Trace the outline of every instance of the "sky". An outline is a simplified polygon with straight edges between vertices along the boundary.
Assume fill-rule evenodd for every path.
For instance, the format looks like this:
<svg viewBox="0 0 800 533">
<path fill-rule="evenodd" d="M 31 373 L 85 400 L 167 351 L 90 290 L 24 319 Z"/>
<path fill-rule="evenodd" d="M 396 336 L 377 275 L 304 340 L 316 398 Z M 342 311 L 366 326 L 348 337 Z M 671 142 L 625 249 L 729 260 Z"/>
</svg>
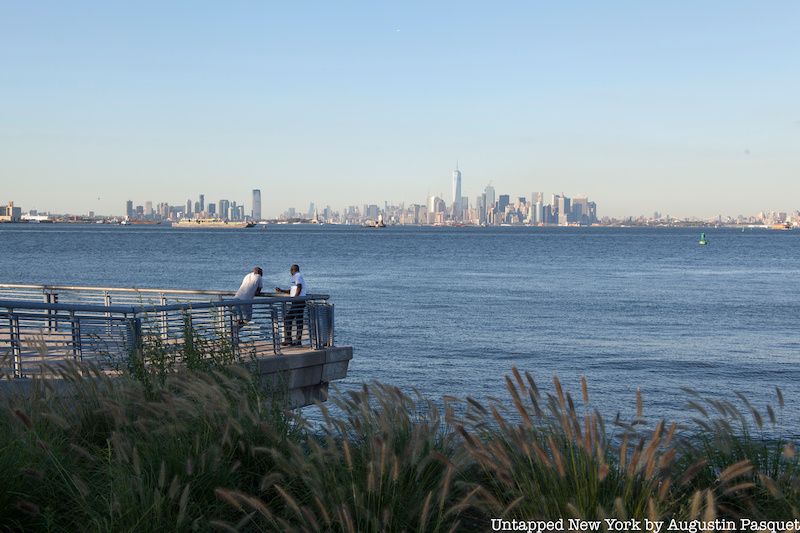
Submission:
<svg viewBox="0 0 800 533">
<path fill-rule="evenodd" d="M 679 1 L 489 2 L 262 2 L 258 1 L 80 2 L 6 0 L 0 4 L 0 202 L 12 200 L 24 209 L 123 214 L 125 201 L 181 204 L 203 192 L 208 202 L 222 198 L 250 203 L 250 189 L 261 188 L 265 215 L 273 217 L 289 207 L 361 205 L 365 203 L 424 203 L 429 193 L 450 197 L 450 175 L 457 162 L 463 174 L 463 193 L 472 201 L 490 182 L 499 193 L 530 197 L 532 191 L 591 197 L 601 217 L 661 213 L 680 216 L 751 215 L 761 210 L 794 211 L 800 206 L 800 2 Z"/>
</svg>

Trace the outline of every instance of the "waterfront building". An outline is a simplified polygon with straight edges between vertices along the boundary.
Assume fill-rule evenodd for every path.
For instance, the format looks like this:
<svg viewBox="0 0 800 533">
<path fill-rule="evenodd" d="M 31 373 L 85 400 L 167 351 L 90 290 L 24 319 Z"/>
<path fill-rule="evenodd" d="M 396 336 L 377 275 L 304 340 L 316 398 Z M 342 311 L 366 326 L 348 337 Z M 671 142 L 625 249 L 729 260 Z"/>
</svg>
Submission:
<svg viewBox="0 0 800 533">
<path fill-rule="evenodd" d="M 153 202 L 151 201 L 146 201 L 145 204 L 144 210 L 144 214 L 146 217 L 150 217 L 152 218 L 154 212 L 153 207 Z"/>
<path fill-rule="evenodd" d="M 198 206 L 199 204 L 199 209 L 196 210 L 201 213 L 205 211 L 205 201 L 204 194 L 200 194 L 199 197 Z"/>
<path fill-rule="evenodd" d="M 212 203 L 208 203 L 207 209 L 209 216 L 213 218 L 214 217 L 216 216 L 216 204 Z"/>
<path fill-rule="evenodd" d="M 20 222 L 22 215 L 22 211 L 20 207 L 15 207 L 13 201 L 9 201 L 6 206 L 0 206 L 0 222 Z"/>
<path fill-rule="evenodd" d="M 126 205 L 126 216 L 128 219 L 133 218 L 135 213 L 134 210 L 133 201 L 131 200 L 127 200 Z"/>
<path fill-rule="evenodd" d="M 252 189 L 252 205 L 251 216 L 253 220 L 257 221 L 261 220 L 262 216 L 261 201 L 261 193 L 260 189 Z"/>
<path fill-rule="evenodd" d="M 191 199 L 187 199 L 185 213 L 187 217 L 191 217 L 193 213 L 192 204 L 192 203 Z"/>
</svg>

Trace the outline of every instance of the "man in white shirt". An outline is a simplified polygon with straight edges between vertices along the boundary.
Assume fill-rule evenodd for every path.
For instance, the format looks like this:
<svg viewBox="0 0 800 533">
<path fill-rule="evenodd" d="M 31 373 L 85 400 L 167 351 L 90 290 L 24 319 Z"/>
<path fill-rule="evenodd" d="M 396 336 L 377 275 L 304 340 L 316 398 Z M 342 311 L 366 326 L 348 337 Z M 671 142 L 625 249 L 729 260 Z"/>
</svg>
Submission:
<svg viewBox="0 0 800 533">
<path fill-rule="evenodd" d="M 289 289 L 274 288 L 279 293 L 287 294 L 292 298 L 303 299 L 291 303 L 289 309 L 285 311 L 284 328 L 284 337 L 283 346 L 301 346 L 304 323 L 305 297 L 307 293 L 307 288 L 303 276 L 297 263 L 290 266 L 291 280 L 291 285 Z M 296 338 L 293 335 L 293 325 L 295 326 Z"/>
<path fill-rule="evenodd" d="M 256 296 L 261 294 L 262 286 L 262 280 L 263 272 L 260 267 L 254 267 L 253 271 L 245 276 L 240 287 L 233 298 L 240 300 L 251 300 Z M 236 311 L 239 318 L 238 324 L 239 328 L 252 318 L 252 305 L 245 304 L 236 306 Z"/>
</svg>

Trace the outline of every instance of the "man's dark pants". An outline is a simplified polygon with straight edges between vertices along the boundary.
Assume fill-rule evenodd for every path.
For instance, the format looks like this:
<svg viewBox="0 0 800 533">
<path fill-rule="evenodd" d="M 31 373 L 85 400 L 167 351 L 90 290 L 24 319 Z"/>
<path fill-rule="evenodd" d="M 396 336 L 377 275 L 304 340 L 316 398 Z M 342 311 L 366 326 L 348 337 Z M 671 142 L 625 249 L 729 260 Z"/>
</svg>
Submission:
<svg viewBox="0 0 800 533">
<path fill-rule="evenodd" d="M 288 309 L 284 321 L 284 341 L 289 342 L 294 341 L 298 343 L 301 342 L 304 323 L 304 314 L 305 302 L 293 302 Z M 293 323 L 296 327 L 296 339 L 293 338 Z"/>
</svg>

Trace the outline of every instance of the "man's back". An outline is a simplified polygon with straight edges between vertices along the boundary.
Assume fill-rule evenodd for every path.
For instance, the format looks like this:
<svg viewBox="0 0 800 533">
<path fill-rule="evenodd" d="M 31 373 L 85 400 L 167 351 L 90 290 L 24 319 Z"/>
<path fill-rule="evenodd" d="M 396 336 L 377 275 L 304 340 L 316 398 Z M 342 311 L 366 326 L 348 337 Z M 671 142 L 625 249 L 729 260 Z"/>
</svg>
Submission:
<svg viewBox="0 0 800 533">
<path fill-rule="evenodd" d="M 243 300 L 248 300 L 253 299 L 256 294 L 262 287 L 262 276 L 253 272 L 251 272 L 245 276 L 240 287 L 236 293 L 235 298 Z"/>
</svg>

